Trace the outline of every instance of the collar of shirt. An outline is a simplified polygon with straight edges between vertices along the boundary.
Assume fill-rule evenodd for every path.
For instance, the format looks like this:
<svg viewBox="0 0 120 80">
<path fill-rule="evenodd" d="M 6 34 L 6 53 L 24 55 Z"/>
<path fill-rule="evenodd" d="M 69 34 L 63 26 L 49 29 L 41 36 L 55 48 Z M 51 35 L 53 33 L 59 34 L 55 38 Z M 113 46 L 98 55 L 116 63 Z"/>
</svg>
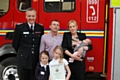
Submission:
<svg viewBox="0 0 120 80">
<path fill-rule="evenodd" d="M 53 61 L 59 61 L 61 59 L 57 58 L 59 59 L 54 59 L 53 57 Z"/>
<path fill-rule="evenodd" d="M 53 37 L 59 36 L 58 35 L 58 32 L 56 36 L 53 36 L 51 31 L 50 33 L 49 31 L 50 36 Z"/>
<path fill-rule="evenodd" d="M 46 71 L 46 65 L 47 67 L 48 63 L 45 65 L 44 65 L 40 62 L 41 67 L 44 67 Z"/>
<path fill-rule="evenodd" d="M 29 27 L 31 28 L 31 24 L 28 22 Z M 36 24 L 32 24 L 33 28 L 35 25 Z"/>
</svg>

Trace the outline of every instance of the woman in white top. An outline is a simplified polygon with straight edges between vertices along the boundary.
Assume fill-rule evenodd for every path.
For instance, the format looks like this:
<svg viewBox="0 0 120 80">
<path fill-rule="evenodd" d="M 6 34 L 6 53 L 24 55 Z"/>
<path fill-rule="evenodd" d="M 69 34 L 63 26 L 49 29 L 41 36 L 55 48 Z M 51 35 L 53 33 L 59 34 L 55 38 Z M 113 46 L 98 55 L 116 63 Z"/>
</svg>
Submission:
<svg viewBox="0 0 120 80">
<path fill-rule="evenodd" d="M 69 80 L 71 73 L 69 66 L 68 66 L 68 63 L 67 60 L 63 58 L 63 48 L 61 46 L 57 46 L 54 48 L 54 51 L 53 51 L 53 58 L 52 61 L 49 63 L 49 67 L 50 67 L 50 80 L 57 79 L 59 80 L 61 78 L 61 75 L 60 74 L 62 70 L 62 67 L 64 69 L 64 72 L 62 72 L 62 75 L 64 73 L 64 76 L 63 77 L 65 77 L 65 80 Z M 54 68 L 51 67 L 54 66 Z M 57 72 L 59 75 L 57 75 Z M 59 67 L 57 67 L 58 65 Z M 59 70 L 59 68 L 61 69 Z M 54 72 L 54 70 L 56 71 Z M 54 74 L 54 73 L 56 73 Z M 55 77 L 57 77 L 55 78 Z M 55 67 L 56 66 L 56 67 Z M 61 68 L 60 67 L 61 67 Z"/>
</svg>

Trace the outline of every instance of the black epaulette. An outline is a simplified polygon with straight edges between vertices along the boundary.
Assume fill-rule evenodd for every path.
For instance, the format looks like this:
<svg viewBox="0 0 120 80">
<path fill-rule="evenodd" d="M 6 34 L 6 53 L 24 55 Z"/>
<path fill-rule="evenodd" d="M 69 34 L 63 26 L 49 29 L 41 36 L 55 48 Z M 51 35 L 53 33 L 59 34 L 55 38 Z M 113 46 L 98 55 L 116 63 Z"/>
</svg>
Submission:
<svg viewBox="0 0 120 80">
<path fill-rule="evenodd" d="M 43 26 L 43 24 L 39 23 L 38 24 L 42 26 Z"/>
</svg>

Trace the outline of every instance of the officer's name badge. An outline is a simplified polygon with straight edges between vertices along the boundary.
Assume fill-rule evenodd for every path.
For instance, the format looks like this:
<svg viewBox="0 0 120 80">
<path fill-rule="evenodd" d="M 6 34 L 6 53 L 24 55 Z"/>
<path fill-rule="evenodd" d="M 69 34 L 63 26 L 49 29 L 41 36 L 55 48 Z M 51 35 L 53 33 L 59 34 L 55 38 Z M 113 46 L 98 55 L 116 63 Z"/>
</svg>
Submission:
<svg viewBox="0 0 120 80">
<path fill-rule="evenodd" d="M 23 34 L 29 34 L 29 32 L 23 32 Z"/>
</svg>

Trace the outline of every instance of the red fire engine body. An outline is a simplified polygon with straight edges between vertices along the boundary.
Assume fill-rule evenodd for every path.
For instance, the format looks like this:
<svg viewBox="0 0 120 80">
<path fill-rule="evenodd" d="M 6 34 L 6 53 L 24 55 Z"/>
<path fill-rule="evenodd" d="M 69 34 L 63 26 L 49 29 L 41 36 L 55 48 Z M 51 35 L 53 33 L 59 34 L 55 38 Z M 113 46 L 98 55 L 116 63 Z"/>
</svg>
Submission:
<svg viewBox="0 0 120 80">
<path fill-rule="evenodd" d="M 86 33 L 87 37 L 91 39 L 92 41 L 93 49 L 90 51 L 88 51 L 85 60 L 86 58 L 86 73 L 97 73 L 102 74 L 107 76 L 106 78 L 107 80 L 111 80 L 111 65 L 107 66 L 113 62 L 111 60 L 112 56 L 112 38 L 113 20 L 113 8 L 110 8 L 109 5 L 110 0 L 2 0 L 4 1 L 0 2 L 0 68 L 0 74 L 2 74 L 2 76 L 0 76 L 0 79 L 6 77 L 10 80 L 10 76 L 14 76 L 16 79 L 17 80 L 17 78 L 14 74 L 10 73 L 9 72 L 9 71 L 13 71 L 16 72 L 16 61 L 15 63 L 16 57 L 16 53 L 12 47 L 11 45 L 13 32 L 15 25 L 24 22 L 26 22 L 25 15 L 25 9 L 28 7 L 32 7 L 36 9 L 37 11 L 37 18 L 36 22 L 37 22 L 44 25 L 45 30 L 45 34 L 49 32 L 49 25 L 51 21 L 51 20 L 56 19 L 60 21 L 60 29 L 59 33 L 63 34 L 64 32 L 68 31 L 68 24 L 69 20 L 73 19 L 77 21 L 79 28 L 80 32 L 85 33 Z"/>
</svg>

